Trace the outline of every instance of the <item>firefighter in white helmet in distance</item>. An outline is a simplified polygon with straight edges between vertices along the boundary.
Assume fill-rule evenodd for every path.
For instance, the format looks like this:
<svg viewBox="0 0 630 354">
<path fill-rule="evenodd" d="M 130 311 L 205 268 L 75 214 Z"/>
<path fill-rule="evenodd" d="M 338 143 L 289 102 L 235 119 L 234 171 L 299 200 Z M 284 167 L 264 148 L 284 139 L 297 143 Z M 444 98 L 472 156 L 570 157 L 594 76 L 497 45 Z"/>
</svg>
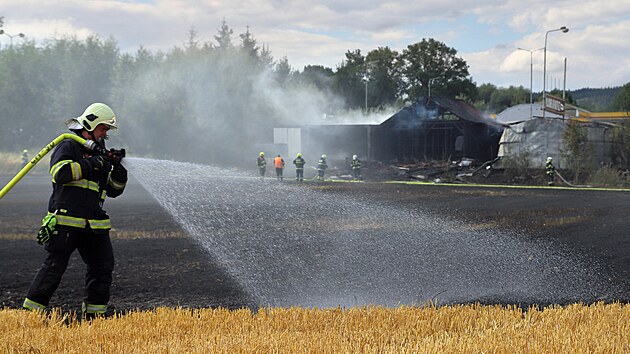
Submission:
<svg viewBox="0 0 630 354">
<path fill-rule="evenodd" d="M 321 157 L 318 162 L 317 169 L 318 173 L 317 180 L 319 181 L 323 181 L 324 179 L 325 170 L 328 168 L 326 161 L 327 156 L 324 154 L 322 154 Z"/>
<path fill-rule="evenodd" d="M 21 156 L 21 165 L 20 169 L 24 168 L 28 163 L 29 161 L 28 149 L 24 149 Z"/>
<path fill-rule="evenodd" d="M 82 310 L 84 317 L 88 319 L 105 314 L 109 300 L 114 264 L 114 256 L 109 234 L 111 227 L 109 216 L 102 207 L 106 197 L 118 197 L 123 193 L 127 180 L 127 172 L 120 162 L 121 157 L 95 155 L 93 150 L 89 150 L 83 145 L 72 139 L 65 139 L 59 143 L 53 152 L 50 161 L 50 174 L 52 178 L 53 191 L 49 201 L 48 212 L 38 233 L 38 243 L 43 244 L 47 253 L 46 259 L 34 279 L 28 291 L 23 307 L 30 310 L 45 310 L 54 292 L 58 287 L 73 252 L 77 249 L 86 265 L 85 288 Z M 102 103 L 93 103 L 80 116 L 65 121 L 70 130 L 83 138 L 92 140 L 104 150 L 109 130 L 118 128 L 116 117 L 111 108 Z"/>
<path fill-rule="evenodd" d="M 359 160 L 357 155 L 355 154 L 352 159 L 351 164 L 352 171 L 353 175 L 353 179 L 358 180 L 362 179 L 361 172 L 361 161 Z"/>
</svg>

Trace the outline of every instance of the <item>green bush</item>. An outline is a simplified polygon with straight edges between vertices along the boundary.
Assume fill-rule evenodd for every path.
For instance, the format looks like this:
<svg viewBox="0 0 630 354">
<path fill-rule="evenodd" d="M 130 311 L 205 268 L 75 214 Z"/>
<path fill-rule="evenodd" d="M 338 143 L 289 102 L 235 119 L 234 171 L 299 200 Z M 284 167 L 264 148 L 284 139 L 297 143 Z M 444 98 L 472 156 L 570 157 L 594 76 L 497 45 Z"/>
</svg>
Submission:
<svg viewBox="0 0 630 354">
<path fill-rule="evenodd" d="M 626 187 L 630 186 L 630 177 L 627 170 L 623 171 L 620 171 L 617 169 L 606 166 L 605 167 L 595 170 L 590 177 L 590 184 L 594 186 L 603 187 Z"/>
<path fill-rule="evenodd" d="M 501 164 L 505 170 L 505 177 L 511 180 L 515 178 L 527 179 L 529 175 L 532 168 L 530 158 L 530 153 L 528 149 L 524 149 L 523 151 L 518 154 L 511 156 L 506 156 L 501 159 Z"/>
</svg>

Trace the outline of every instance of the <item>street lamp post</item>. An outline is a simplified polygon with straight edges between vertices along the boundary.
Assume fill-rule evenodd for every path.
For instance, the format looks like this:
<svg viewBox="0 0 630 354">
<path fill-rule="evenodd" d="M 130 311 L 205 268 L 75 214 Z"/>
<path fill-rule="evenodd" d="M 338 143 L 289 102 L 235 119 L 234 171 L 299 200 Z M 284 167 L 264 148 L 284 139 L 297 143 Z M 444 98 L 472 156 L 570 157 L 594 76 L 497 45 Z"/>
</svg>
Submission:
<svg viewBox="0 0 630 354">
<path fill-rule="evenodd" d="M 543 68 L 543 107 L 542 105 L 543 111 L 543 119 L 545 118 L 546 98 L 546 63 L 547 41 L 548 35 L 550 32 L 561 31 L 562 33 L 566 33 L 570 30 L 565 26 L 560 27 L 560 28 L 547 31 L 545 35 L 545 46 L 543 47 L 544 51 Z"/>
<path fill-rule="evenodd" d="M 435 77 L 431 78 L 428 81 L 428 98 L 432 97 L 431 96 L 431 84 L 433 80 L 440 78 L 440 76 Z"/>
<path fill-rule="evenodd" d="M 368 96 L 368 83 L 369 79 L 366 72 L 366 74 L 363 77 L 363 79 L 365 83 L 365 114 L 367 114 L 368 110 L 368 100 L 367 102 Z"/>
<path fill-rule="evenodd" d="M 23 33 L 19 33 L 15 35 L 12 35 L 8 33 L 2 29 L 0 29 L 0 35 L 4 34 L 10 38 L 10 47 L 12 47 L 13 43 L 13 37 L 17 37 L 24 38 L 25 36 L 25 34 Z"/>
<path fill-rule="evenodd" d="M 540 48 L 532 50 L 525 49 L 519 47 L 518 50 L 521 50 L 526 51 L 530 53 L 530 118 L 533 118 L 533 107 L 532 109 L 533 103 L 533 53 L 540 50 L 544 49 L 545 48 Z"/>
</svg>

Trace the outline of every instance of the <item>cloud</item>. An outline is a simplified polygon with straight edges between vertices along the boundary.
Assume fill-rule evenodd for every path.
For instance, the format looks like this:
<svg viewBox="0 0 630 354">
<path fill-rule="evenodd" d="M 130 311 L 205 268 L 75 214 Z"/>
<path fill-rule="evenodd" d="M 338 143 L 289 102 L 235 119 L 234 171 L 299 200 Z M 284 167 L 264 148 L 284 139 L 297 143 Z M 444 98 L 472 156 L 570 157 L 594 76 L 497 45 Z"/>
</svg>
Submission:
<svg viewBox="0 0 630 354">
<path fill-rule="evenodd" d="M 409 33 L 403 30 L 390 30 L 371 34 L 371 39 L 376 42 L 398 42 L 405 38 L 409 38 Z"/>
<path fill-rule="evenodd" d="M 384 46 L 400 51 L 423 38 L 434 38 L 454 48 L 469 62 L 471 75 L 484 81 L 518 85 L 516 74 L 528 68 L 527 53 L 514 54 L 517 47 L 532 49 L 544 47 L 546 31 L 565 25 L 571 29 L 568 34 L 552 33 L 548 35 L 548 67 L 553 71 L 562 70 L 562 58 L 568 57 L 570 83 L 572 87 L 621 84 L 630 81 L 624 58 L 630 57 L 630 49 L 626 39 L 630 37 L 630 0 L 559 0 L 551 3 L 545 0 L 453 0 L 405 2 L 399 0 L 331 1 L 248 0 L 244 1 L 194 0 L 121 1 L 117 0 L 24 0 L 19 2 L 0 0 L 5 18 L 5 30 L 26 33 L 29 38 L 41 41 L 67 33 L 76 34 L 80 39 L 93 33 L 105 38 L 113 36 L 124 52 L 134 52 L 141 45 L 151 50 L 164 50 L 183 45 L 191 28 L 195 28 L 201 42 L 212 42 L 224 18 L 235 33 L 234 42 L 239 43 L 238 34 L 245 32 L 248 26 L 260 45 L 268 45 L 275 59 L 287 56 L 293 68 L 301 69 L 305 65 L 323 65 L 333 68 L 341 62 L 348 50 L 361 49 L 362 53 Z M 541 67 L 535 56 L 535 71 Z"/>
</svg>

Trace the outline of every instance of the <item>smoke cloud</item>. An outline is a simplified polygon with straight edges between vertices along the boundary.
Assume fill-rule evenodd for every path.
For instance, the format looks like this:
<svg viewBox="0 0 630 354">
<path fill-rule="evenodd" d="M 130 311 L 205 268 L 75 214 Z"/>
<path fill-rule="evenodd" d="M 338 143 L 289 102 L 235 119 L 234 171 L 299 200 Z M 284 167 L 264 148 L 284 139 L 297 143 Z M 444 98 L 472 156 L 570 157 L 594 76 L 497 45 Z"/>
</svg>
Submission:
<svg viewBox="0 0 630 354">
<path fill-rule="evenodd" d="M 114 104 L 121 123 L 120 143 L 128 145 L 130 150 L 141 155 L 212 164 L 238 165 L 251 158 L 257 146 L 273 142 L 273 127 L 320 123 L 324 117 L 343 105 L 342 101 L 331 94 L 278 77 L 277 73 L 269 68 L 259 69 L 251 59 L 241 54 L 234 53 L 230 55 L 188 56 L 177 61 L 170 59 L 157 65 L 140 66 L 134 76 L 126 80 Z"/>
<path fill-rule="evenodd" d="M 366 116 L 362 113 L 344 111 L 344 100 L 328 91 L 298 79 L 299 73 L 281 74 L 269 66 L 260 66 L 256 60 L 239 51 L 224 53 L 215 50 L 207 53 L 187 54 L 178 58 L 172 53 L 164 60 L 143 64 L 136 58 L 134 75 L 126 78 L 114 100 L 113 107 L 119 116 L 121 127 L 119 136 L 113 138 L 110 144 L 120 144 L 128 147 L 130 155 L 153 157 L 223 166 L 251 166 L 259 152 L 269 148 L 273 142 L 273 128 L 323 124 L 379 123 L 392 114 L 387 112 Z M 267 151 L 275 156 L 276 151 Z M 312 155 L 322 154 L 313 151 Z"/>
</svg>

